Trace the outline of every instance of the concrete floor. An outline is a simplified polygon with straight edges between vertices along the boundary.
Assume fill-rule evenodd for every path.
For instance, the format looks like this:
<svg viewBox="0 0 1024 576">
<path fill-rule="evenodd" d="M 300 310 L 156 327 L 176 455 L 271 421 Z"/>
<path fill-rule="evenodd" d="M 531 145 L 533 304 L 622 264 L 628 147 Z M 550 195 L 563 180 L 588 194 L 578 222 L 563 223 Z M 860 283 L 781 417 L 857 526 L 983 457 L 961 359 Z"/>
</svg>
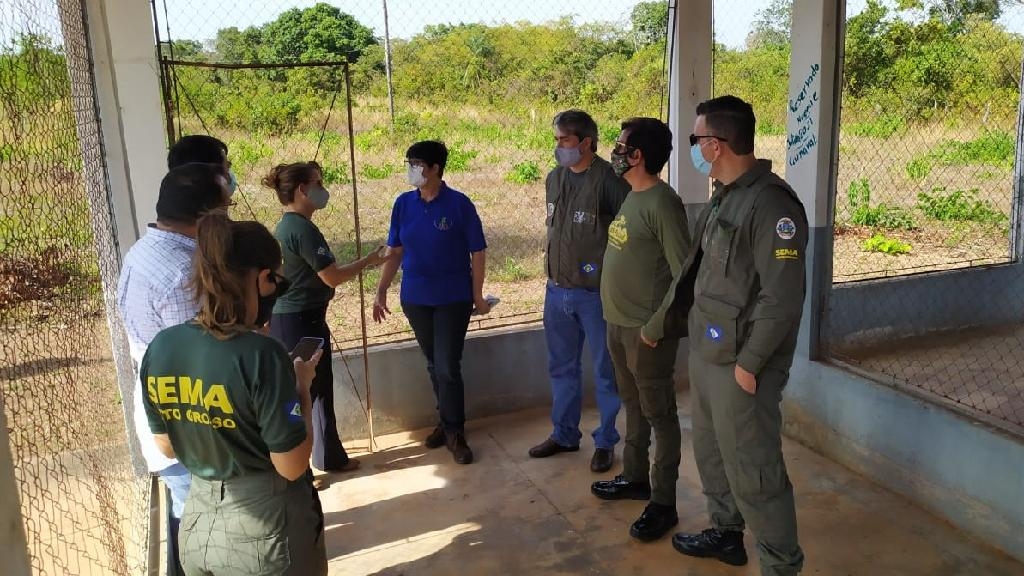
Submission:
<svg viewBox="0 0 1024 576">
<path fill-rule="evenodd" d="M 362 469 L 351 475 L 325 476 L 331 484 L 321 493 L 326 519 L 326 537 L 331 575 L 497 575 L 501 574 L 628 575 L 758 575 L 754 539 L 746 534 L 751 563 L 744 568 L 732 568 L 714 561 L 688 558 L 673 551 L 669 538 L 645 545 L 628 536 L 628 526 L 642 512 L 645 502 L 604 502 L 589 494 L 589 483 L 621 472 L 621 446 L 613 472 L 596 476 L 588 470 L 592 447 L 586 434 L 581 451 L 540 460 L 529 459 L 527 449 L 550 434 L 547 411 L 533 410 L 469 423 L 468 438 L 478 460 L 471 466 L 457 466 L 445 449 L 430 451 L 420 445 L 428 430 L 378 438 L 378 453 L 361 456 Z M 786 442 L 785 451 L 796 494 L 801 537 L 807 560 L 803 574 L 876 576 L 887 575 L 964 575 L 1007 576 L 1024 574 L 1024 566 L 904 500 L 793 442 Z M 704 504 L 692 456 L 688 402 L 684 393 L 679 400 L 684 442 L 678 492 L 679 530 L 697 531 L 707 526 Z M 584 431 L 596 426 L 596 413 L 591 409 L 584 414 Z M 620 414 L 619 427 L 624 430 L 624 414 Z"/>
</svg>

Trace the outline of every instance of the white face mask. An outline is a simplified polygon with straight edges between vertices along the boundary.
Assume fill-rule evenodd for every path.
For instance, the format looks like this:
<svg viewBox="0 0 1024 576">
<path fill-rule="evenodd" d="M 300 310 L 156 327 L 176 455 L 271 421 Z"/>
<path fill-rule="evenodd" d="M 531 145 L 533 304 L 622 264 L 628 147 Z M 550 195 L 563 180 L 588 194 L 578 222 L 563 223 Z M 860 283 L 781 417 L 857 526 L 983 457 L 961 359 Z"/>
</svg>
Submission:
<svg viewBox="0 0 1024 576">
<path fill-rule="evenodd" d="M 417 188 L 425 184 L 428 180 L 423 175 L 424 166 L 419 166 L 409 165 L 407 171 L 407 182 Z"/>
</svg>

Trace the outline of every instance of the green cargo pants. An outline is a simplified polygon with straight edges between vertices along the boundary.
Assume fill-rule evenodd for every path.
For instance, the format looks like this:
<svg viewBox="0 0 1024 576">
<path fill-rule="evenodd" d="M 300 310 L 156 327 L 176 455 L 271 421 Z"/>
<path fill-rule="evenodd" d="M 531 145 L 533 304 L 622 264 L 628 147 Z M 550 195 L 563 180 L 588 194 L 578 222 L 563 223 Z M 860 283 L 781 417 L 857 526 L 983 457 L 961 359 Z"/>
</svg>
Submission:
<svg viewBox="0 0 1024 576">
<path fill-rule="evenodd" d="M 182 566 L 187 576 L 279 576 L 325 576 L 327 572 L 322 510 L 308 475 L 291 482 L 273 472 L 246 475 L 223 481 L 210 481 L 194 476 L 180 527 L 179 544 Z"/>
<path fill-rule="evenodd" d="M 628 481 L 650 483 L 652 490 L 651 502 L 675 507 L 676 497 L 675 489 L 680 461 L 681 437 L 673 378 L 674 368 L 679 339 L 662 339 L 654 349 L 646 345 L 640 339 L 641 328 L 626 328 L 609 323 L 607 327 L 608 348 L 613 362 L 619 395 L 626 412 L 626 430 L 623 453 L 624 476 Z M 656 442 L 654 463 L 648 462 L 652 428 Z"/>
<path fill-rule="evenodd" d="M 746 393 L 735 380 L 734 364 L 712 364 L 696 353 L 691 353 L 689 359 L 693 431 L 693 449 L 712 524 L 718 530 L 744 531 L 746 521 L 757 540 L 762 575 L 794 575 L 802 568 L 804 556 L 798 542 L 794 497 L 781 450 L 781 417 L 780 403 L 788 372 L 768 367 L 757 377 L 758 386 L 754 395 Z"/>
</svg>

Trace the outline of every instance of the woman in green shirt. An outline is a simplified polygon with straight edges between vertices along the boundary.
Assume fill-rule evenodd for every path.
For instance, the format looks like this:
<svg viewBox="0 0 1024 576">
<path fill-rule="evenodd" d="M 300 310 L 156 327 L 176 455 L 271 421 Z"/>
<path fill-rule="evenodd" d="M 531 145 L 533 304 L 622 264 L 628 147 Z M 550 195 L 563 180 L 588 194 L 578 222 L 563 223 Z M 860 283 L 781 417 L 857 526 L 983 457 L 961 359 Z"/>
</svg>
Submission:
<svg viewBox="0 0 1024 576">
<path fill-rule="evenodd" d="M 277 165 L 263 180 L 264 185 L 275 190 L 278 199 L 284 207 L 284 213 L 275 230 L 284 258 L 283 274 L 292 286 L 277 301 L 270 324 L 270 332 L 290 350 L 302 337 L 318 337 L 324 340 L 323 351 L 311 389 L 313 417 L 313 439 L 312 464 L 319 470 L 336 472 L 354 470 L 360 463 L 348 457 L 338 434 L 334 405 L 333 374 L 331 356 L 331 334 L 326 319 L 327 308 L 339 284 L 357 277 L 363 269 L 383 262 L 383 247 L 360 259 L 346 265 L 338 265 L 327 241 L 312 219 L 315 212 L 326 207 L 330 196 L 323 183 L 321 168 L 315 161 Z"/>
<path fill-rule="evenodd" d="M 320 352 L 307 362 L 291 360 L 279 341 L 255 331 L 267 321 L 277 295 L 285 290 L 287 282 L 276 273 L 282 262 L 280 247 L 267 229 L 257 222 L 232 222 L 224 214 L 212 213 L 199 219 L 192 281 L 201 310 L 193 321 L 163 330 L 151 342 L 140 366 L 146 416 L 157 446 L 168 458 L 177 458 L 192 475 L 192 485 L 181 521 L 178 545 L 186 574 L 247 575 L 326 575 L 323 512 L 309 470 L 312 435 L 310 387 Z"/>
</svg>

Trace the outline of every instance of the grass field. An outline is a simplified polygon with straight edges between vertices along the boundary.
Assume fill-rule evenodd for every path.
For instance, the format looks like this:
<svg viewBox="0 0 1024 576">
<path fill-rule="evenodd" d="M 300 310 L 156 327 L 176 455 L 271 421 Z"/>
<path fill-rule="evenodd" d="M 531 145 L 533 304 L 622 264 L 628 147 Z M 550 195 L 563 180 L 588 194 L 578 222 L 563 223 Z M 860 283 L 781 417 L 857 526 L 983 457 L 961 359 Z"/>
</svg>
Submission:
<svg viewBox="0 0 1024 576">
<path fill-rule="evenodd" d="M 326 112 L 319 118 L 309 119 L 309 129 L 288 134 L 255 135 L 226 129 L 214 134 L 229 143 L 230 156 L 241 185 L 233 218 L 255 218 L 272 228 L 282 212 L 273 192 L 258 185 L 261 177 L 275 164 L 316 158 L 324 167 L 333 201 L 315 217 L 341 260 L 356 257 L 356 210 L 363 253 L 386 239 L 392 201 L 406 189 L 403 165 L 405 147 L 419 139 L 442 138 L 451 149 L 446 181 L 474 200 L 485 226 L 488 243 L 488 279 L 485 290 L 503 299 L 492 315 L 474 322 L 476 328 L 539 320 L 543 300 L 544 229 L 543 177 L 553 166 L 549 122 L 554 109 L 492 110 L 467 106 L 445 111 L 435 107 L 403 105 L 391 129 L 384 101 L 360 100 L 354 104 L 355 185 L 352 184 L 349 141 L 344 109 L 333 111 L 321 144 L 319 127 L 328 119 Z M 882 131 L 844 130 L 840 142 L 834 281 L 850 281 L 1008 260 L 1013 142 L 1007 132 L 950 128 L 939 124 Z M 0 179 L 0 270 L 4 270 L 7 292 L 27 284 L 28 300 L 42 300 L 76 284 L 76 279 L 96 275 L 95 265 L 88 265 L 91 240 L 75 157 L 63 151 L 32 154 L 40 145 L 8 147 L 5 165 L 16 175 Z M 364 299 L 358 281 L 341 286 L 330 313 L 338 344 L 346 348 L 360 345 L 363 321 L 361 307 L 368 307 L 377 283 L 378 271 L 369 271 L 363 279 Z M 383 323 L 366 327 L 369 344 L 409 337 L 408 326 L 400 313 Z M 774 160 L 776 169 L 784 173 L 785 135 L 763 135 L 758 137 L 758 155 Z M 607 157 L 608 145 L 618 133 L 617 122 L 602 118 L 600 154 Z M 4 326 L 25 315 L 26 308 L 8 294 Z M 57 254 L 53 278 L 35 278 L 30 271 L 47 269 L 47 250 Z M 184 131 L 202 132 L 198 119 L 184 118 Z M 397 311 L 397 280 L 388 299 Z M 89 282 L 77 281 L 80 292 Z"/>
</svg>

